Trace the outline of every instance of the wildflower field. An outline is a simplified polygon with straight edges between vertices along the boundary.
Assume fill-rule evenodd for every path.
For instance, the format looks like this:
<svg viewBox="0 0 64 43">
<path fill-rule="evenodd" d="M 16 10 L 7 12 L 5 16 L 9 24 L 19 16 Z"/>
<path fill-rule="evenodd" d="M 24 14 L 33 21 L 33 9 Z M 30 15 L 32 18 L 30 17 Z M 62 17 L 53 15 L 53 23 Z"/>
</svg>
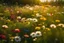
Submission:
<svg viewBox="0 0 64 43">
<path fill-rule="evenodd" d="M 12 6 L 8 6 L 0 4 L 0 43 L 64 43 L 64 6 L 59 6 L 45 5 L 37 5 L 29 6 L 31 5 L 17 6 L 19 5 Z"/>
</svg>

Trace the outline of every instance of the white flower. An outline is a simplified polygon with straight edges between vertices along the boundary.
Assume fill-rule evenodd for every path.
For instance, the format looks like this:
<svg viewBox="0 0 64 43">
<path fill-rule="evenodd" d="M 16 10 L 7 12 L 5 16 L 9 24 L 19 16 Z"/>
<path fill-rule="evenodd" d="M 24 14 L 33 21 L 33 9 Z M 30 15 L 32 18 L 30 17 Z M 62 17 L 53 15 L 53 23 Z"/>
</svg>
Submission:
<svg viewBox="0 0 64 43">
<path fill-rule="evenodd" d="M 28 8 L 31 10 L 33 10 L 33 7 Z"/>
<path fill-rule="evenodd" d="M 51 24 L 50 27 L 52 28 L 56 28 L 56 25 L 55 24 Z"/>
<path fill-rule="evenodd" d="M 27 18 L 28 21 L 38 22 L 39 21 L 35 18 Z"/>
<path fill-rule="evenodd" d="M 19 13 L 19 11 L 16 12 Z"/>
<path fill-rule="evenodd" d="M 23 21 L 27 19 L 25 18 L 20 19 Z"/>
<path fill-rule="evenodd" d="M 61 14 L 61 12 L 58 12 L 58 14 Z"/>
<path fill-rule="evenodd" d="M 33 22 L 37 22 L 39 21 L 35 18 L 33 18 Z"/>
<path fill-rule="evenodd" d="M 21 16 L 18 16 L 17 19 L 21 19 Z"/>
<path fill-rule="evenodd" d="M 2 25 L 3 28 L 8 28 L 8 26 L 6 25 Z"/>
<path fill-rule="evenodd" d="M 28 8 L 31 6 L 27 5 L 24 7 L 28 9 Z"/>
<path fill-rule="evenodd" d="M 63 11 L 62 13 L 64 13 Z"/>
<path fill-rule="evenodd" d="M 55 38 L 56 41 L 59 39 Z"/>
<path fill-rule="evenodd" d="M 49 15 L 51 14 L 47 13 L 48 16 L 51 16 Z"/>
<path fill-rule="evenodd" d="M 43 16 L 38 13 L 36 13 L 36 17 L 41 17 Z"/>
<path fill-rule="evenodd" d="M 36 37 L 42 36 L 42 35 L 41 31 L 36 31 Z"/>
<path fill-rule="evenodd" d="M 53 1 L 56 2 L 56 0 Z"/>
<path fill-rule="evenodd" d="M 63 7 L 64 9 L 64 6 Z"/>
<path fill-rule="evenodd" d="M 34 38 L 33 41 L 36 41 L 37 39 L 38 38 Z"/>
<path fill-rule="evenodd" d="M 14 38 L 16 42 L 20 42 L 21 40 L 20 36 L 15 36 Z"/>
<path fill-rule="evenodd" d="M 42 28 L 45 29 L 45 26 L 43 24 Z"/>
<path fill-rule="evenodd" d="M 59 24 L 58 25 L 58 26 L 62 26 L 64 24 L 61 23 Z"/>
<path fill-rule="evenodd" d="M 34 8 L 39 8 L 41 6 L 35 5 Z"/>
<path fill-rule="evenodd" d="M 32 18 L 27 18 L 27 20 L 32 21 Z"/>
<path fill-rule="evenodd" d="M 62 24 L 58 24 L 58 26 L 64 27 L 64 24 L 60 23 Z"/>
<path fill-rule="evenodd" d="M 35 37 L 36 37 L 35 31 L 34 33 L 33 31 L 30 35 L 30 36 Z"/>
<path fill-rule="evenodd" d="M 64 27 L 64 24 L 61 26 Z"/>
</svg>

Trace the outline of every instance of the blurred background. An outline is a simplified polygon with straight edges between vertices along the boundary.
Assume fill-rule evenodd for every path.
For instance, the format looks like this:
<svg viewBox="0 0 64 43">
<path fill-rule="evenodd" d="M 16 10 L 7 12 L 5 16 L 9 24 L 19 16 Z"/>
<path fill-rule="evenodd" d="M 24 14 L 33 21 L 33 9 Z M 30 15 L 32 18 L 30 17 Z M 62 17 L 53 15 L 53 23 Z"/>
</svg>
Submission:
<svg viewBox="0 0 64 43">
<path fill-rule="evenodd" d="M 45 4 L 58 5 L 64 5 L 64 0 L 0 0 L 0 3 L 5 3 L 9 5 L 12 4 L 10 5 L 16 4 L 20 4 L 18 5 L 22 4 L 24 5 L 27 4 L 31 4 L 29 5 L 37 4 L 42 5 L 40 4 Z"/>
</svg>

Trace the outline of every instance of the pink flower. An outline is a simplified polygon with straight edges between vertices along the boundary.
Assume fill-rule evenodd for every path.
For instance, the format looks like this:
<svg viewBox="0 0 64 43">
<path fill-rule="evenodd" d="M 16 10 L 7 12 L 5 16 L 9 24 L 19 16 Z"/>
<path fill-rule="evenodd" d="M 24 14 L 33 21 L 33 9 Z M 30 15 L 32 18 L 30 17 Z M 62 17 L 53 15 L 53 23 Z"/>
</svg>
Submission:
<svg viewBox="0 0 64 43">
<path fill-rule="evenodd" d="M 30 36 L 27 34 L 25 34 L 24 37 L 28 38 Z"/>
</svg>

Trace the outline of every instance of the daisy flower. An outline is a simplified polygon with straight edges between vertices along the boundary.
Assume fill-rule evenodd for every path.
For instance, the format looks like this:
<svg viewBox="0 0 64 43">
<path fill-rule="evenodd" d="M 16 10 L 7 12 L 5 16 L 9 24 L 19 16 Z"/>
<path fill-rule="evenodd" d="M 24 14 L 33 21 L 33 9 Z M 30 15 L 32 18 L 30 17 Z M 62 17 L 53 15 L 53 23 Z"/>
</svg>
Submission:
<svg viewBox="0 0 64 43">
<path fill-rule="evenodd" d="M 34 38 L 33 41 L 36 41 L 37 39 L 38 38 Z"/>
<path fill-rule="evenodd" d="M 58 24 L 58 26 L 64 27 L 64 24 L 60 23 L 62 24 Z"/>
<path fill-rule="evenodd" d="M 28 21 L 31 21 L 33 19 L 31 18 L 27 18 Z"/>
<path fill-rule="evenodd" d="M 33 18 L 33 22 L 37 22 L 39 21 L 35 18 Z"/>
<path fill-rule="evenodd" d="M 34 33 L 33 31 L 30 35 L 30 36 L 35 37 L 36 37 L 35 31 Z"/>
<path fill-rule="evenodd" d="M 16 42 L 20 42 L 21 41 L 21 37 L 19 36 L 15 36 L 14 38 Z"/>
<path fill-rule="evenodd" d="M 21 16 L 18 16 L 17 19 L 21 19 Z"/>
<path fill-rule="evenodd" d="M 61 23 L 59 24 L 58 25 L 58 26 L 62 26 L 64 24 Z"/>
<path fill-rule="evenodd" d="M 6 25 L 2 25 L 3 28 L 8 28 L 8 26 Z"/>
<path fill-rule="evenodd" d="M 36 37 L 42 36 L 42 35 L 41 31 L 36 31 L 35 35 L 36 33 Z"/>
<path fill-rule="evenodd" d="M 56 28 L 56 25 L 55 24 L 51 24 L 50 27 L 52 28 Z"/>
</svg>

